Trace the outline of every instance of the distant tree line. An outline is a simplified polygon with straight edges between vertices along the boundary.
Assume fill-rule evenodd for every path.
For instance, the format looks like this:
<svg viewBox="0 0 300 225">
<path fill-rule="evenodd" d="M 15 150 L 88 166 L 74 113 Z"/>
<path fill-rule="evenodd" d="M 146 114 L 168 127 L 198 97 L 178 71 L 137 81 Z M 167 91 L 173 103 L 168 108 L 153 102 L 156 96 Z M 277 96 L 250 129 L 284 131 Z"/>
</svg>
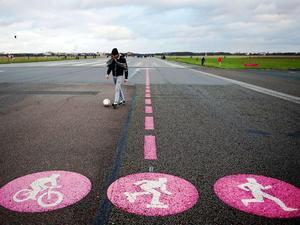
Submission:
<svg viewBox="0 0 300 225">
<path fill-rule="evenodd" d="M 228 56 L 232 55 L 249 56 L 300 56 L 300 52 L 275 52 L 271 53 L 267 52 L 255 53 L 244 53 L 236 52 L 238 53 L 220 52 L 190 52 L 186 51 L 188 52 L 169 52 L 144 54 L 140 53 L 121 53 L 125 56 L 146 57 L 160 56 L 158 57 L 165 56 L 214 56 L 219 55 Z M 65 57 L 63 58 L 73 57 L 77 58 L 82 57 L 86 58 L 87 57 L 91 57 L 95 58 L 100 55 L 97 53 L 56 53 L 51 52 L 47 53 L 0 53 L 0 57 L 39 57 Z M 110 53 L 108 53 L 104 54 L 108 57 L 110 56 Z"/>
</svg>

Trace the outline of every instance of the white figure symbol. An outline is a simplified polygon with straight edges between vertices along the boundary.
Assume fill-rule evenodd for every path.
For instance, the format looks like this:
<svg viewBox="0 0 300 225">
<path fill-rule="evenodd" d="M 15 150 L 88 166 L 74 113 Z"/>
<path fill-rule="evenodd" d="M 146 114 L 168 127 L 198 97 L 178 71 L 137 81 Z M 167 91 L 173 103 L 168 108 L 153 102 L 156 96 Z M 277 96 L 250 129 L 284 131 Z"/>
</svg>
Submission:
<svg viewBox="0 0 300 225">
<path fill-rule="evenodd" d="M 169 195 L 173 194 L 167 190 L 166 184 L 167 182 L 167 178 L 160 178 L 157 180 L 142 180 L 135 183 L 134 184 L 134 185 L 139 186 L 144 191 L 140 192 L 137 192 L 133 193 L 125 192 L 124 194 L 129 202 L 133 203 L 135 202 L 137 197 L 139 196 L 148 195 L 153 195 L 151 202 L 151 203 L 146 205 L 147 208 L 168 208 L 168 205 L 167 205 L 159 201 L 162 192 L 163 193 Z M 159 189 L 159 191 L 157 190 L 155 189 Z"/>
<path fill-rule="evenodd" d="M 294 208 L 290 208 L 285 205 L 281 200 L 269 194 L 262 191 L 263 190 L 267 190 L 272 188 L 272 186 L 271 185 L 265 186 L 262 185 L 257 182 L 256 179 L 252 178 L 247 178 L 247 180 L 248 182 L 237 186 L 239 187 L 239 188 L 246 191 L 251 191 L 252 194 L 254 198 L 252 199 L 243 199 L 241 200 L 244 205 L 248 207 L 249 203 L 258 203 L 264 202 L 264 198 L 268 199 L 274 202 L 281 207 L 281 209 L 288 212 L 297 210 L 299 209 Z"/>
<path fill-rule="evenodd" d="M 62 187 L 57 185 L 57 178 L 61 175 L 57 174 L 52 174 L 51 176 L 42 178 L 36 180 L 30 184 L 31 189 L 23 189 L 15 193 L 14 197 L 13 195 L 13 200 L 16 202 L 23 202 L 29 200 L 37 200 L 38 204 L 42 207 L 44 208 L 51 207 L 55 206 L 62 202 L 63 198 L 62 192 L 54 191 L 52 189 Z M 46 191 L 44 190 L 48 190 L 42 194 L 37 198 L 37 195 L 41 192 Z M 50 202 L 51 198 L 52 195 L 53 199 L 53 202 Z M 49 182 L 51 186 L 46 186 Z M 44 197 L 48 197 L 45 200 Z"/>
</svg>

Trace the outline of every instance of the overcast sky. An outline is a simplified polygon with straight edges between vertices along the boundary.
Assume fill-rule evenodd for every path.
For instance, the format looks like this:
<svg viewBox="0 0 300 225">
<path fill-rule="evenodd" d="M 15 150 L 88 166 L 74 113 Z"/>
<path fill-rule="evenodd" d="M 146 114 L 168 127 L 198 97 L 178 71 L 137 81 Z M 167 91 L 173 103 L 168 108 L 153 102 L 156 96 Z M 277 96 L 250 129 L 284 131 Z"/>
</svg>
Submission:
<svg viewBox="0 0 300 225">
<path fill-rule="evenodd" d="M 113 47 L 117 47 L 123 52 L 159 52 L 182 51 L 204 52 L 211 51 L 246 52 L 284 52 L 289 51 L 300 52 L 300 0 L 294 0 L 162 0 L 50 0 L 0 0 L 0 52 L 45 52 L 49 51 L 60 52 L 110 52 Z M 17 34 L 17 40 L 13 36 Z"/>
</svg>

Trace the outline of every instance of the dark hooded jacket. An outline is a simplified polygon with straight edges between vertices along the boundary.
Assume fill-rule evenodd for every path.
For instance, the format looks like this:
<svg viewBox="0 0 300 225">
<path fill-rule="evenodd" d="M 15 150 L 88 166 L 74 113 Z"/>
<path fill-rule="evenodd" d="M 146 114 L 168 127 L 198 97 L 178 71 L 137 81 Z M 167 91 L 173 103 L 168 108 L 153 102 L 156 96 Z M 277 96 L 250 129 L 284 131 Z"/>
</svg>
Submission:
<svg viewBox="0 0 300 225">
<path fill-rule="evenodd" d="M 115 59 L 111 58 L 107 63 L 108 68 L 107 71 L 108 76 L 111 72 L 112 70 L 113 76 L 123 76 L 125 70 L 125 79 L 128 79 L 128 68 L 126 60 L 124 56 L 123 55 L 119 55 L 121 56 L 117 59 Z"/>
</svg>

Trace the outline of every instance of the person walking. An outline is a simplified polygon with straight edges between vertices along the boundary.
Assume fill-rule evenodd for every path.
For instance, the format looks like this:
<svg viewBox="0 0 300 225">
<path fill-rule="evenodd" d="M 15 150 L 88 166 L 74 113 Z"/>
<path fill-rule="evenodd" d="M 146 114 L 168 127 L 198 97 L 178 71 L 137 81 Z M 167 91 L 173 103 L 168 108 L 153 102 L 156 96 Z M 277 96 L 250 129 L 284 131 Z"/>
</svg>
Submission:
<svg viewBox="0 0 300 225">
<path fill-rule="evenodd" d="M 114 48 L 111 53 L 112 57 L 111 58 L 107 63 L 108 68 L 106 78 L 109 79 L 109 76 L 112 71 L 113 76 L 113 80 L 115 85 L 115 91 L 114 102 L 112 105 L 114 109 L 116 109 L 118 105 L 124 105 L 125 103 L 125 99 L 123 91 L 121 86 L 123 79 L 124 72 L 125 72 L 125 76 L 124 83 L 128 83 L 128 68 L 126 60 L 124 56 L 120 54 L 119 53 L 117 48 Z"/>
<path fill-rule="evenodd" d="M 201 60 L 201 65 L 204 66 L 205 60 L 205 58 L 203 56 Z"/>
</svg>

